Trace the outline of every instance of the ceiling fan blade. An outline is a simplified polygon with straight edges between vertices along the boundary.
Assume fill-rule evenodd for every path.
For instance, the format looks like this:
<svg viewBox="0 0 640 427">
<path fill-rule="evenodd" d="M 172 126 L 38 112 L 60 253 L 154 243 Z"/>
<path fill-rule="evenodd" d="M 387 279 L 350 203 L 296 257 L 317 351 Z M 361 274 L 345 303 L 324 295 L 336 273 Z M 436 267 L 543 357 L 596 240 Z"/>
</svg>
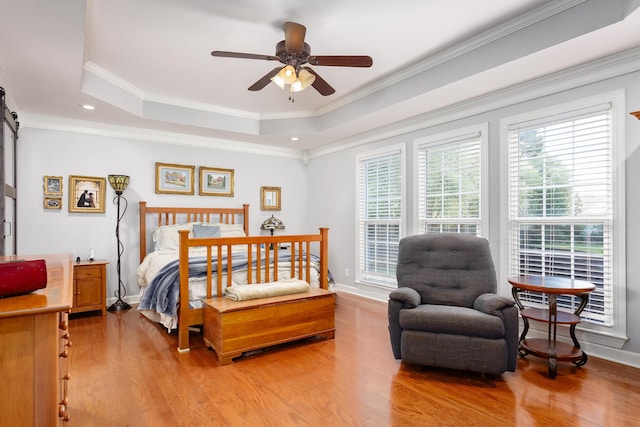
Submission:
<svg viewBox="0 0 640 427">
<path fill-rule="evenodd" d="M 276 67 L 248 88 L 248 90 L 253 91 L 258 91 L 262 89 L 268 85 L 271 81 L 271 78 L 275 76 L 281 69 L 283 67 Z"/>
<path fill-rule="evenodd" d="M 315 79 L 312 85 L 321 95 L 326 96 L 330 95 L 335 93 L 335 89 L 330 85 L 311 68 L 303 67 L 315 76 Z"/>
<path fill-rule="evenodd" d="M 222 51 L 212 51 L 211 54 L 212 56 L 217 57 L 239 58 L 246 59 L 269 60 L 275 60 L 279 62 L 280 58 L 270 55 L 251 54 L 247 53 L 242 53 Z"/>
<path fill-rule="evenodd" d="M 285 41 L 285 48 L 287 52 L 296 51 L 294 52 L 302 53 L 304 48 L 304 42 L 306 31 L 306 27 L 300 24 L 293 22 L 288 21 L 284 23 Z"/>
<path fill-rule="evenodd" d="M 357 67 L 371 67 L 373 62 L 371 56 L 309 56 L 307 61 L 310 65 L 325 66 L 334 66 Z"/>
</svg>

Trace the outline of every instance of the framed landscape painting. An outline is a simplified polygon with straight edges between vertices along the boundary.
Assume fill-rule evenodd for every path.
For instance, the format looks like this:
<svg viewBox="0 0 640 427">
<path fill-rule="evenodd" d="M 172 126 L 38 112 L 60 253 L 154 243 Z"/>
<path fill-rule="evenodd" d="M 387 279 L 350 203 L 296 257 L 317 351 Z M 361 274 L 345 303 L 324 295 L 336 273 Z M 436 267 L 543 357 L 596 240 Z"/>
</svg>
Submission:
<svg viewBox="0 0 640 427">
<path fill-rule="evenodd" d="M 69 176 L 69 212 L 98 213 L 105 213 L 105 208 L 106 179 L 101 177 L 73 176 Z"/>
<path fill-rule="evenodd" d="M 199 167 L 200 176 L 199 195 L 222 196 L 233 197 L 234 193 L 234 169 L 226 169 L 203 167 Z"/>
<path fill-rule="evenodd" d="M 194 180 L 195 166 L 173 164 L 159 163 L 157 161 L 156 166 L 155 192 L 158 194 L 177 194 L 194 195 Z"/>
</svg>

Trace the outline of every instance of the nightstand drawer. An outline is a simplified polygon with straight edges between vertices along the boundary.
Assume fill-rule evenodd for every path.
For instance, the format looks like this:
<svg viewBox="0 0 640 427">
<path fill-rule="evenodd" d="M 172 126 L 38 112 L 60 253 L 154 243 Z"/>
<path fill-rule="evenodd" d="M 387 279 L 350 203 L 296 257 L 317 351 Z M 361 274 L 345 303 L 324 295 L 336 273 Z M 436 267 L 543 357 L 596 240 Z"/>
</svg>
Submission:
<svg viewBox="0 0 640 427">
<path fill-rule="evenodd" d="M 102 266 L 95 266 L 88 267 L 84 266 L 81 268 L 75 268 L 74 275 L 76 279 L 99 278 L 101 278 L 102 274 Z"/>
</svg>

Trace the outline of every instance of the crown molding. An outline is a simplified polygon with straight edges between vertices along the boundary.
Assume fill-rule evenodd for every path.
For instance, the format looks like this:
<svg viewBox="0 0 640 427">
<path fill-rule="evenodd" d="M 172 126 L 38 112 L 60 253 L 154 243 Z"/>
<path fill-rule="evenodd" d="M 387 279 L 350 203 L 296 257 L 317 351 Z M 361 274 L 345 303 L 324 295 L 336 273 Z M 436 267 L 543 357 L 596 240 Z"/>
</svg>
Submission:
<svg viewBox="0 0 640 427">
<path fill-rule="evenodd" d="M 133 127 L 118 126 L 86 121 L 68 120 L 56 117 L 37 115 L 22 113 L 21 118 L 21 128 L 27 128 L 80 134 L 153 143 L 157 143 L 180 146 L 188 146 L 214 150 L 220 150 L 302 160 L 303 154 L 301 150 L 276 147 L 237 141 L 212 138 Z"/>
</svg>

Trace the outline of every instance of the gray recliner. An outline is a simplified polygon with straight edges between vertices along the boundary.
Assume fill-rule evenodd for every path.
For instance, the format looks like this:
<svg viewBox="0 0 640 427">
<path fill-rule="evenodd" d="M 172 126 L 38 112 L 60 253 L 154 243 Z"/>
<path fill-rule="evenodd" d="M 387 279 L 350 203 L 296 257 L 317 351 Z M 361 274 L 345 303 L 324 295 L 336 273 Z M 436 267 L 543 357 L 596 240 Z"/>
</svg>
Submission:
<svg viewBox="0 0 640 427">
<path fill-rule="evenodd" d="M 406 363 L 495 374 L 516 370 L 518 338 L 518 312 L 513 300 L 496 294 L 496 274 L 487 239 L 464 234 L 452 233 L 437 233 L 405 237 L 400 240 L 397 268 L 398 289 L 390 293 L 388 305 L 389 329 L 392 350 L 396 359 L 401 359 Z"/>
</svg>

